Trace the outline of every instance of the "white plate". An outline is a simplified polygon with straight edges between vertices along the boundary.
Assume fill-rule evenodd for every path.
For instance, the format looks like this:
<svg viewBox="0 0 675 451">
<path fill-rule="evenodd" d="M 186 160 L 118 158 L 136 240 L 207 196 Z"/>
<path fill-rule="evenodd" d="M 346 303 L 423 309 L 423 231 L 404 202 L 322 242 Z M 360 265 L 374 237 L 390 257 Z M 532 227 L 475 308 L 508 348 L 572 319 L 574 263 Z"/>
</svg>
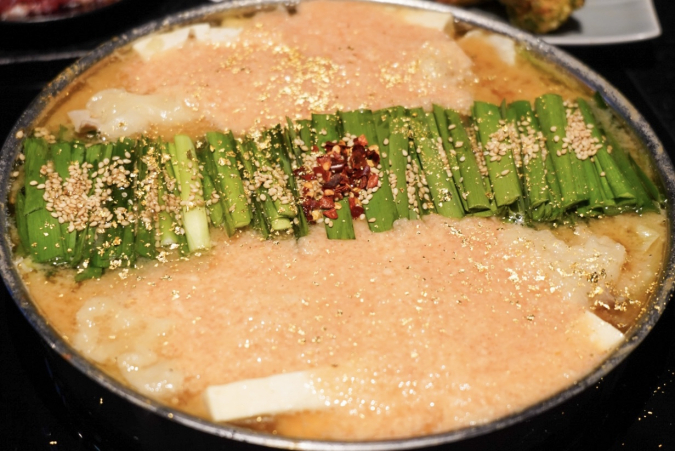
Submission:
<svg viewBox="0 0 675 451">
<path fill-rule="evenodd" d="M 544 40 L 553 45 L 591 45 L 621 43 L 640 41 L 657 37 L 661 34 L 661 28 L 653 5 L 652 0 L 586 0 L 585 6 L 573 13 L 571 19 L 559 30 L 550 34 L 540 36 Z M 503 14 L 495 14 L 496 8 L 480 8 L 480 11 L 491 16 L 505 18 Z"/>
</svg>

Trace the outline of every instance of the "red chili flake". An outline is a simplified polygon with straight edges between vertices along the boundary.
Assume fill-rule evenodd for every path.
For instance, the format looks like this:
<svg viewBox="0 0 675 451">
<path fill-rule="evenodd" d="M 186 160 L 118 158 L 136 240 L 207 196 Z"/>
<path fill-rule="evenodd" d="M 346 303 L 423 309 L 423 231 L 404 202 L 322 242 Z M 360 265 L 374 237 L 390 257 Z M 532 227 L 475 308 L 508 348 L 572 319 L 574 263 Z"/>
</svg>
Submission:
<svg viewBox="0 0 675 451">
<path fill-rule="evenodd" d="M 323 177 L 321 178 L 326 181 L 330 179 L 330 178 L 329 172 L 325 170 L 321 167 L 319 166 L 313 168 L 313 172 L 318 176 L 319 176 Z"/>
<path fill-rule="evenodd" d="M 334 196 L 334 200 L 337 201 L 341 200 L 345 195 L 351 191 L 351 186 L 347 184 L 340 184 L 339 186 L 334 189 L 335 194 Z"/>
<path fill-rule="evenodd" d="M 337 187 L 340 183 L 342 179 L 342 175 L 340 174 L 334 174 L 323 186 L 324 189 L 333 189 Z"/>
<path fill-rule="evenodd" d="M 294 176 L 305 181 L 316 180 L 316 176 L 314 174 L 308 173 L 306 171 L 304 167 L 302 167 L 293 171 Z"/>
<path fill-rule="evenodd" d="M 352 168 L 357 169 L 363 168 L 363 167 L 367 166 L 366 153 L 364 147 L 359 145 L 355 145 L 352 149 L 351 158 L 350 156 L 350 161 Z"/>
<path fill-rule="evenodd" d="M 329 141 L 326 141 L 324 144 L 324 148 L 326 152 L 327 153 L 332 151 L 333 149 L 337 144 L 337 143 Z"/>
<path fill-rule="evenodd" d="M 345 167 L 345 163 L 343 162 L 341 163 L 337 163 L 333 164 L 330 168 L 331 171 L 336 172 L 341 172 Z"/>
<path fill-rule="evenodd" d="M 313 152 L 320 152 L 320 148 L 316 145 L 312 145 L 311 150 Z"/>
<path fill-rule="evenodd" d="M 331 152 L 330 157 L 331 163 L 330 170 L 334 172 L 340 172 L 345 168 L 346 164 L 345 158 L 338 153 Z"/>
<path fill-rule="evenodd" d="M 315 210 L 319 208 L 319 201 L 310 198 L 307 203 L 309 207 L 311 210 Z"/>
<path fill-rule="evenodd" d="M 346 159 L 348 159 L 350 155 L 351 151 L 351 149 L 346 146 L 341 146 L 339 152 L 342 157 Z"/>
<path fill-rule="evenodd" d="M 370 149 L 369 148 L 366 152 L 366 158 L 374 163 L 375 167 L 376 166 L 380 163 L 380 157 L 379 153 L 374 150 Z"/>
<path fill-rule="evenodd" d="M 364 167 L 354 171 L 352 175 L 353 179 L 359 179 L 363 177 L 368 177 L 370 173 L 370 166 L 367 165 Z"/>
<path fill-rule="evenodd" d="M 367 184 L 367 188 L 373 188 L 377 186 L 379 178 L 377 174 L 370 174 L 368 177 Z"/>
<path fill-rule="evenodd" d="M 362 134 L 354 140 L 354 144 L 357 145 L 357 144 L 363 146 L 363 147 L 367 147 L 368 146 L 368 142 L 366 137 Z"/>
<path fill-rule="evenodd" d="M 332 210 L 327 210 L 323 212 L 324 216 L 326 217 L 334 220 L 338 218 L 338 214 L 336 210 L 334 209 L 330 209 Z"/>
<path fill-rule="evenodd" d="M 306 198 L 302 205 L 303 213 L 304 211 L 305 216 L 310 223 L 314 223 L 315 222 L 312 215 L 312 211 L 318 209 L 318 201 L 315 200 L 311 198 Z"/>
<path fill-rule="evenodd" d="M 334 204 L 352 193 L 357 193 L 364 189 L 377 187 L 379 180 L 378 175 L 374 174 L 371 168 L 380 164 L 380 156 L 375 147 L 369 148 L 366 136 L 362 135 L 354 139 L 353 147 L 348 147 L 344 141 L 333 142 L 329 141 L 323 144 L 326 153 L 317 157 L 317 166 L 310 171 L 303 169 L 294 172 L 297 176 L 307 181 L 321 179 L 324 195 L 322 199 L 316 200 L 309 195 L 311 187 L 303 188 L 302 192 L 305 199 L 303 203 L 303 211 L 310 222 L 315 223 L 311 214 L 321 210 L 325 217 L 331 219 L 337 219 L 338 215 Z M 357 197 L 349 197 L 349 203 L 350 213 L 353 218 L 358 218 L 366 212 Z M 313 146 L 311 151 L 316 152 L 321 151 L 317 146 Z"/>
<path fill-rule="evenodd" d="M 363 207 L 359 204 L 356 198 L 352 197 L 349 198 L 349 203 L 350 211 L 352 218 L 356 219 L 360 217 L 360 215 L 364 213 L 365 212 Z"/>
<path fill-rule="evenodd" d="M 316 163 L 323 167 L 327 170 L 331 166 L 332 162 L 330 156 L 324 155 L 317 157 L 316 161 L 318 162 Z"/>
<path fill-rule="evenodd" d="M 326 210 L 334 209 L 335 208 L 335 204 L 332 198 L 325 196 L 319 200 L 319 208 Z"/>
</svg>

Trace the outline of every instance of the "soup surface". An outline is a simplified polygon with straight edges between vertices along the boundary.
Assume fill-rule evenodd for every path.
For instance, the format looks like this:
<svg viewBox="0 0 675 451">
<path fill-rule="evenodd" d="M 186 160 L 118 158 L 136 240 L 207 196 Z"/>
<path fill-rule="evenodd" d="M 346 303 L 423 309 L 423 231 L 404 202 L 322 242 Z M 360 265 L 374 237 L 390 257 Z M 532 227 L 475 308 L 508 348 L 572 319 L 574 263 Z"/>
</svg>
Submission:
<svg viewBox="0 0 675 451">
<path fill-rule="evenodd" d="M 137 261 L 137 268 L 108 271 L 99 279 L 76 283 L 70 270 L 46 274 L 23 260 L 17 262 L 34 300 L 53 326 L 78 350 L 117 378 L 148 396 L 209 419 L 203 392 L 209 387 L 303 370 L 324 407 L 241 419 L 241 425 L 288 436 L 331 439 L 367 439 L 408 437 L 484 423 L 518 411 L 573 384 L 603 361 L 645 306 L 661 266 L 666 225 L 661 213 L 609 217 L 554 229 L 526 227 L 492 218 L 447 219 L 433 214 L 417 221 L 399 220 L 391 232 L 371 234 L 365 221 L 355 221 L 356 240 L 327 240 L 322 226 L 314 226 L 307 237 L 263 241 L 255 231 L 241 231 L 231 238 L 212 230 L 212 250 L 190 256 Z M 68 123 L 70 111 L 98 108 L 99 119 L 110 115 L 114 133 L 125 133 L 133 125 L 118 118 L 121 100 L 93 105 L 90 98 L 112 88 L 181 104 L 180 120 L 149 121 L 142 132 L 163 137 L 179 132 L 195 136 L 214 129 L 231 129 L 237 134 L 316 113 L 363 108 L 377 109 L 397 105 L 429 108 L 435 103 L 467 113 L 473 101 L 531 100 L 547 92 L 573 98 L 586 93 L 531 65 L 520 53 L 501 50 L 486 34 L 470 33 L 455 40 L 442 28 L 420 24 L 409 11 L 369 4 L 320 1 L 300 4 L 292 14 L 283 9 L 257 14 L 251 18 L 225 17 L 224 26 L 241 29 L 233 40 L 213 42 L 190 38 L 183 45 L 144 57 L 127 48 L 80 78 L 43 119 L 47 129 Z"/>
</svg>

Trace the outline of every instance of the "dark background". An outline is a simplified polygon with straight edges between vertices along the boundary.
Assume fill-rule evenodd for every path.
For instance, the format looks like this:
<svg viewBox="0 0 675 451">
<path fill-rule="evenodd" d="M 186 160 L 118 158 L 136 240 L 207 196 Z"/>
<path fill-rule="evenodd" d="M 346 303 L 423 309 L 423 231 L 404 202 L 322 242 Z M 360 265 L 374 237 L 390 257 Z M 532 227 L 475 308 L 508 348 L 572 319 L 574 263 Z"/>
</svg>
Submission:
<svg viewBox="0 0 675 451">
<path fill-rule="evenodd" d="M 528 433 L 537 439 L 518 441 L 518 449 L 565 450 L 675 450 L 675 305 L 671 304 L 653 331 L 639 348 L 617 370 L 591 390 L 597 393 L 590 403 L 580 397 L 553 410 L 547 415 L 560 426 L 551 431 L 545 426 L 532 424 Z M 64 407 L 63 398 L 53 383 L 42 353 L 40 341 L 20 313 L 4 288 L 0 284 L 0 450 L 32 451 L 45 450 L 120 450 L 114 437 L 100 436 L 98 428 L 83 423 Z M 86 21 L 72 21 L 66 25 L 45 24 L 34 27 L 0 24 L 0 140 L 4 139 L 18 117 L 45 84 L 76 59 L 108 37 L 156 17 L 206 2 L 202 0 L 126 0 L 103 14 L 89 16 Z M 628 98 L 652 125 L 671 157 L 675 154 L 675 0 L 653 0 L 664 32 L 659 38 L 639 43 L 582 47 L 570 47 L 565 49 L 602 75 Z M 476 449 L 500 449 L 501 443 L 476 445 Z"/>
</svg>

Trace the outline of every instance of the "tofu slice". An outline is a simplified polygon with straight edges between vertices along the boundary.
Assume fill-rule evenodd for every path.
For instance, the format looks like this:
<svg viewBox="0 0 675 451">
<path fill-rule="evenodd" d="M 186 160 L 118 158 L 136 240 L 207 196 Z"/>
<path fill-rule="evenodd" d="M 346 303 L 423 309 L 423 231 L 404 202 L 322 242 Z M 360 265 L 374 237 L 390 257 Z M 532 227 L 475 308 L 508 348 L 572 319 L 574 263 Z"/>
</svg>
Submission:
<svg viewBox="0 0 675 451">
<path fill-rule="evenodd" d="M 201 23 L 177 29 L 168 33 L 155 34 L 137 41 L 132 47 L 146 62 L 157 54 L 170 49 L 182 47 L 191 36 L 197 40 L 204 42 L 223 43 L 233 41 L 238 37 L 242 30 L 241 28 L 212 28 L 209 24 Z"/>
<path fill-rule="evenodd" d="M 465 35 L 464 39 L 469 39 L 474 38 L 481 39 L 490 44 L 496 51 L 501 60 L 505 63 L 511 66 L 514 66 L 516 62 L 516 50 L 515 43 L 512 39 L 502 35 L 485 33 L 481 30 L 471 30 Z"/>
<path fill-rule="evenodd" d="M 326 403 L 321 395 L 317 393 L 309 373 L 302 371 L 275 375 L 263 378 L 249 379 L 218 386 L 209 386 L 205 391 L 204 397 L 211 416 L 214 421 L 228 421 L 266 414 L 273 414 L 305 410 L 312 410 L 326 408 Z"/>
<path fill-rule="evenodd" d="M 625 338 L 624 334 L 607 322 L 603 320 L 593 313 L 586 311 L 579 325 L 582 329 L 582 330 L 588 334 L 590 341 L 602 351 L 609 351 L 615 348 L 621 344 Z"/>
<path fill-rule="evenodd" d="M 179 48 L 185 43 L 190 35 L 191 31 L 196 35 L 205 34 L 204 26 L 208 29 L 209 24 L 201 24 L 197 26 L 181 28 L 171 32 L 153 35 L 139 40 L 133 44 L 133 49 L 146 61 L 152 58 L 156 54 L 174 48 Z"/>
<path fill-rule="evenodd" d="M 448 27 L 452 28 L 454 17 L 452 14 L 432 11 L 418 10 L 405 10 L 403 17 L 406 22 L 417 25 L 442 31 L 446 31 Z"/>
</svg>

